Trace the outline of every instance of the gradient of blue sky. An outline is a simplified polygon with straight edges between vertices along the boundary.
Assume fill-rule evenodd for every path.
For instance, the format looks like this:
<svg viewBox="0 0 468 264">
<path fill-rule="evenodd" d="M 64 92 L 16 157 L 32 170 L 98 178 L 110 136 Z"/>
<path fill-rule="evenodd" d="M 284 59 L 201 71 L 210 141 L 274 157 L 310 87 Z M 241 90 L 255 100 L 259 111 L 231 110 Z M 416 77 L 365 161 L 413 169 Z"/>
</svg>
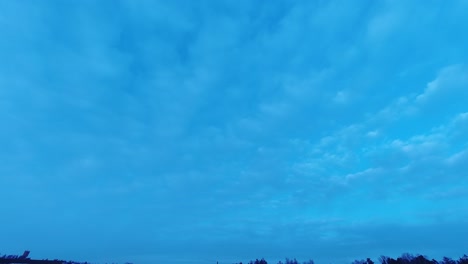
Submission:
<svg viewBox="0 0 468 264">
<path fill-rule="evenodd" d="M 313 258 L 318 263 L 344 263 L 353 259 L 386 255 L 395 256 L 404 252 L 421 253 L 430 257 L 457 256 L 467 252 L 468 209 L 468 1 L 380 1 L 362 0 L 300 1 L 232 0 L 111 1 L 1 0 L 0 5 L 0 191 L 0 253 L 18 253 L 30 248 L 33 256 L 95 261 L 133 261 L 137 263 L 223 263 L 264 257 L 273 262 L 284 257 Z"/>
</svg>

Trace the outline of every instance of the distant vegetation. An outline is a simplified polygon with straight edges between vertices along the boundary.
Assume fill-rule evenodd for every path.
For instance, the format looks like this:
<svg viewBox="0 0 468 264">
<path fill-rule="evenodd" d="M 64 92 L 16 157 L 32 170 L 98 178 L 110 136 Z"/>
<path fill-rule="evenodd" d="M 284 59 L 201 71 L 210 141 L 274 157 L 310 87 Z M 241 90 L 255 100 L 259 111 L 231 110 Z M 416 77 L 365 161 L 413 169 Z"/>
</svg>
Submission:
<svg viewBox="0 0 468 264">
<path fill-rule="evenodd" d="M 355 260 L 349 264 L 420 264 L 468 264 L 468 256 L 464 255 L 457 260 L 445 257 L 441 260 L 429 259 L 425 256 L 417 254 L 416 255 L 405 253 L 396 259 L 385 256 L 380 256 L 377 263 L 376 263 L 370 258 L 359 260 Z M 92 264 L 88 262 L 81 262 L 58 260 L 57 259 L 51 260 L 35 260 L 29 258 L 29 251 L 25 251 L 22 255 L 0 255 L 0 264 L 23 264 L 21 263 L 30 264 Z M 286 258 L 284 261 L 280 261 L 276 264 L 314 264 L 314 260 L 311 260 L 300 262 L 295 259 L 290 259 Z M 260 259 L 252 260 L 244 264 L 269 264 L 264 258 Z M 235 264 L 243 264 L 241 261 Z M 124 264 L 133 264 L 128 262 Z"/>
<path fill-rule="evenodd" d="M 84 262 L 68 261 L 55 259 L 53 260 L 44 259 L 40 260 L 32 259 L 28 257 L 30 252 L 29 251 L 25 251 L 22 255 L 6 255 L 0 256 L 0 264 L 92 264 L 88 262 Z M 133 264 L 131 263 L 124 263 L 127 264 Z"/>
<path fill-rule="evenodd" d="M 384 256 L 379 257 L 378 263 L 383 264 L 468 264 L 468 256 L 464 255 L 457 260 L 445 257 L 441 260 L 429 259 L 425 256 L 421 255 L 416 255 L 405 253 L 401 256 L 396 259 L 390 257 Z M 313 260 L 306 261 L 304 262 L 300 262 L 295 259 L 288 259 L 286 258 L 284 262 L 280 261 L 276 264 L 314 264 Z M 353 261 L 351 264 L 377 264 L 369 258 L 366 259 Z M 264 258 L 250 261 L 246 264 L 269 264 Z M 237 264 L 243 264 L 241 262 Z"/>
</svg>

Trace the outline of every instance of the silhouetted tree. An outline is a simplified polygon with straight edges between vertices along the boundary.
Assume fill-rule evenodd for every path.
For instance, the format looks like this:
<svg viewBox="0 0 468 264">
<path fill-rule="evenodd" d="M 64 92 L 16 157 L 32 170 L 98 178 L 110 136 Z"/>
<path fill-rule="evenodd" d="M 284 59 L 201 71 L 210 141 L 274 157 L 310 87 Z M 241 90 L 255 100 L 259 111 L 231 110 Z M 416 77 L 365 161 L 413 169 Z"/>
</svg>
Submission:
<svg viewBox="0 0 468 264">
<path fill-rule="evenodd" d="M 351 263 L 355 264 L 374 264 L 374 262 L 369 258 L 365 259 L 367 260 L 356 260 Z"/>
<path fill-rule="evenodd" d="M 291 260 L 287 258 L 285 260 L 285 264 L 299 264 L 297 260 L 295 258 Z"/>
<path fill-rule="evenodd" d="M 396 260 L 390 257 L 385 257 L 385 259 L 381 259 L 385 261 L 385 264 L 402 264 L 400 263 Z"/>
<path fill-rule="evenodd" d="M 421 255 L 417 255 L 419 256 L 415 257 L 411 260 L 411 264 L 435 264 L 432 261 L 428 260 L 425 256 Z"/>
<path fill-rule="evenodd" d="M 249 264 L 267 264 L 267 261 L 266 260 L 262 258 L 261 260 L 257 259 L 254 261 L 250 261 Z"/>
<path fill-rule="evenodd" d="M 442 264 L 454 264 L 458 263 L 456 261 L 452 259 L 447 257 L 443 257 L 443 260 L 439 263 Z"/>
<path fill-rule="evenodd" d="M 468 264 L 468 257 L 466 254 L 461 257 L 460 258 L 457 262 L 459 263 L 457 264 Z"/>
<path fill-rule="evenodd" d="M 389 257 L 385 256 L 383 256 L 383 255 L 379 257 L 379 260 L 381 264 L 388 264 L 388 261 Z"/>
<path fill-rule="evenodd" d="M 413 254 L 407 253 L 403 253 L 401 256 L 402 259 L 409 261 L 413 260 L 415 257 Z"/>
</svg>

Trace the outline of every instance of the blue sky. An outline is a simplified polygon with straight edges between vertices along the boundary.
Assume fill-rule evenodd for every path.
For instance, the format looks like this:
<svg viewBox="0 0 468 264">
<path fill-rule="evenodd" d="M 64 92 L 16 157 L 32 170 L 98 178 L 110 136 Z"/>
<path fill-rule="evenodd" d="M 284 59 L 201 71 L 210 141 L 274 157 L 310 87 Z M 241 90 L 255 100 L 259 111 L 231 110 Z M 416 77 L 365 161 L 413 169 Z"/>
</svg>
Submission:
<svg viewBox="0 0 468 264">
<path fill-rule="evenodd" d="M 0 243 L 1 253 L 20 254 L 25 248 L 33 251 L 31 257 L 145 263 L 228 263 L 263 257 L 272 262 L 285 257 L 312 258 L 318 263 L 347 263 L 354 259 L 412 252 L 439 258 L 444 255 L 456 257 L 466 253 L 468 229 L 468 6 L 468 0 L 438 1 L 293 1 L 235 0 L 108 1 L 0 0 L 0 208 L 5 216 L 0 217 Z"/>
</svg>

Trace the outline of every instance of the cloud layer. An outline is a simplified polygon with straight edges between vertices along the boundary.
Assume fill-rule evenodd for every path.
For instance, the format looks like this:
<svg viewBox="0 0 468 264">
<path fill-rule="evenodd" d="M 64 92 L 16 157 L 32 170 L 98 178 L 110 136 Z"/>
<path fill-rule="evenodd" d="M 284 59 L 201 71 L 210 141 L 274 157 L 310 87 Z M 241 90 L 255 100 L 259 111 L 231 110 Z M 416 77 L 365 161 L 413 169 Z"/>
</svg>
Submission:
<svg viewBox="0 0 468 264">
<path fill-rule="evenodd" d="M 0 3 L 0 147 L 1 210 L 10 215 L 1 221 L 0 232 L 13 240 L 0 245 L 5 251 L 20 252 L 25 246 L 40 256 L 101 261 L 197 263 L 239 261 L 262 256 L 272 261 L 286 256 L 340 263 L 360 258 L 414 251 L 434 257 L 465 254 L 460 237 L 468 231 L 468 164 L 468 69 L 466 0 L 437 3 L 397 1 L 331 1 L 325 2 L 279 1 L 273 4 L 261 1 L 82 1 L 76 2 L 36 1 L 4 1 Z"/>
</svg>

